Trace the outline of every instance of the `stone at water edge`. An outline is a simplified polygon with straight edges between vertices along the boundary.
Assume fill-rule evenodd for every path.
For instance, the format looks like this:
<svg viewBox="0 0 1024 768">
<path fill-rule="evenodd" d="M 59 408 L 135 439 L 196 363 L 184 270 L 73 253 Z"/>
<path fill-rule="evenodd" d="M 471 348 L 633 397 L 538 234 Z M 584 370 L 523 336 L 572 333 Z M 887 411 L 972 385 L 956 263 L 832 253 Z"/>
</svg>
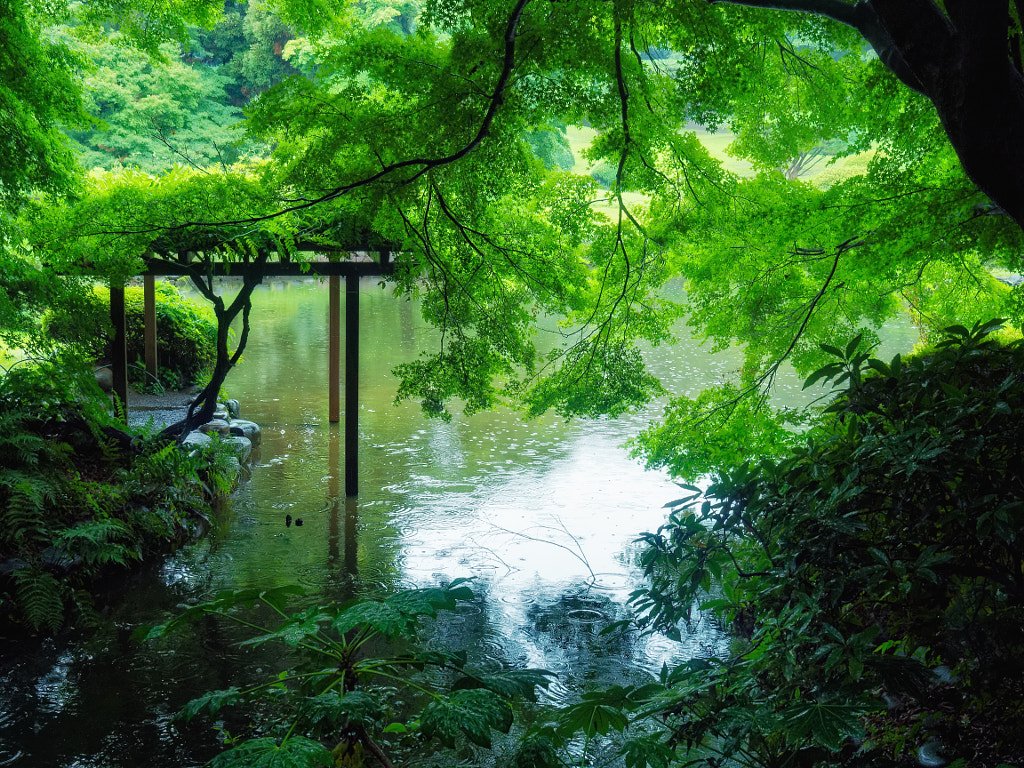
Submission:
<svg viewBox="0 0 1024 768">
<path fill-rule="evenodd" d="M 231 419 L 237 419 L 240 415 L 240 405 L 237 399 L 230 399 L 225 402 L 225 407 Z"/>
<path fill-rule="evenodd" d="M 206 446 L 212 442 L 212 438 L 207 434 L 196 430 L 191 431 L 182 442 L 182 447 L 187 448 L 198 448 Z"/>
<path fill-rule="evenodd" d="M 240 463 L 244 465 L 248 463 L 250 459 L 252 451 L 252 443 L 247 437 L 233 435 L 232 436 L 223 438 L 222 443 L 231 447 L 234 451 Z"/>
<path fill-rule="evenodd" d="M 230 422 L 230 434 L 244 437 L 250 440 L 253 446 L 259 445 L 261 440 L 261 430 L 258 424 L 254 422 L 245 420 L 234 420 Z"/>
<path fill-rule="evenodd" d="M 230 434 L 230 426 L 227 421 L 220 419 L 212 419 L 212 420 L 198 427 L 199 431 L 209 434 L 215 434 L 226 435 Z"/>
</svg>

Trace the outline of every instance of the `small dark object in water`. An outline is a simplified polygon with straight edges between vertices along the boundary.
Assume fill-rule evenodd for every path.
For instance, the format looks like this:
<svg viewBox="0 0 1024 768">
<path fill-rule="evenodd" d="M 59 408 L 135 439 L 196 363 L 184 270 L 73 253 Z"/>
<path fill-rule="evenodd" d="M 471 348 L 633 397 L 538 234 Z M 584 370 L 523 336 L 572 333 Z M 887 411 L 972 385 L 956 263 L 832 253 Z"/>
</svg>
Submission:
<svg viewBox="0 0 1024 768">
<path fill-rule="evenodd" d="M 285 519 L 285 523 L 286 527 L 290 527 L 292 523 L 292 518 L 290 514 L 287 514 Z M 302 523 L 298 523 L 296 524 L 300 524 Z"/>
<path fill-rule="evenodd" d="M 295 523 L 296 526 L 302 526 L 303 524 L 303 519 L 301 518 L 296 518 Z"/>
</svg>

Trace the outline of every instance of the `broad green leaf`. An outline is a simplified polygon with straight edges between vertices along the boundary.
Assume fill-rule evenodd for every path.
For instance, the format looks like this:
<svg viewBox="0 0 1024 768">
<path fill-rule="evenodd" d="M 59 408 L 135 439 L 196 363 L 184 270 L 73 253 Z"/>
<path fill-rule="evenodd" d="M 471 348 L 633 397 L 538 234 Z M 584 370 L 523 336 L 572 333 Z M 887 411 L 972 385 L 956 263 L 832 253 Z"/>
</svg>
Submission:
<svg viewBox="0 0 1024 768">
<path fill-rule="evenodd" d="M 531 701 L 536 701 L 536 687 L 547 688 L 550 684 L 554 673 L 539 669 L 520 669 L 506 671 L 499 674 L 463 677 L 454 684 L 453 690 L 480 688 L 485 688 L 499 695 L 508 699 L 521 696 Z"/>
<path fill-rule="evenodd" d="M 458 690 L 427 705 L 420 716 L 420 729 L 426 738 L 438 738 L 445 746 L 454 747 L 461 734 L 473 743 L 483 747 L 491 747 L 491 729 L 507 733 L 513 723 L 513 711 L 502 697 L 487 689 L 467 690 Z"/>
<path fill-rule="evenodd" d="M 846 346 L 844 357 L 850 360 L 863 338 L 863 332 L 852 339 Z"/>
<path fill-rule="evenodd" d="M 426 611 L 433 612 L 433 608 L 428 603 L 422 603 L 422 611 L 412 612 L 383 601 L 363 601 L 346 608 L 333 620 L 333 628 L 342 635 L 356 628 L 366 628 L 374 630 L 388 637 L 397 637 L 408 633 L 416 622 L 416 617 Z"/>
<path fill-rule="evenodd" d="M 266 737 L 248 740 L 216 756 L 209 764 L 210 768 L 332 768 L 333 758 L 330 751 L 321 744 L 301 736 L 293 736 L 282 742 L 277 739 Z"/>
<path fill-rule="evenodd" d="M 188 702 L 175 716 L 188 722 L 201 713 L 205 713 L 210 716 L 214 716 L 223 707 L 237 703 L 241 697 L 241 689 L 234 687 L 226 689 L 209 692 Z"/>
<path fill-rule="evenodd" d="M 860 717 L 879 708 L 874 702 L 827 702 L 804 700 L 797 704 L 786 708 L 780 715 L 785 726 L 787 739 L 791 745 L 799 745 L 808 740 L 837 752 L 849 739 L 863 736 L 863 728 Z"/>
<path fill-rule="evenodd" d="M 323 625 L 332 620 L 333 616 L 314 606 L 299 614 L 293 616 L 274 631 L 260 635 L 242 642 L 241 645 L 259 645 L 272 640 L 280 640 L 292 646 L 296 646 L 318 633 Z"/>
<path fill-rule="evenodd" d="M 654 768 L 667 768 L 674 764 L 675 752 L 672 746 L 657 735 L 652 735 L 628 740 L 623 744 L 622 753 L 627 768 L 646 768 L 650 766 Z"/>
<path fill-rule="evenodd" d="M 349 722 L 359 725 L 367 725 L 382 714 L 382 703 L 369 690 L 356 690 L 343 693 L 332 690 L 316 696 L 303 699 L 299 706 L 299 714 L 304 720 L 313 724 L 326 723 L 337 727 Z"/>
</svg>

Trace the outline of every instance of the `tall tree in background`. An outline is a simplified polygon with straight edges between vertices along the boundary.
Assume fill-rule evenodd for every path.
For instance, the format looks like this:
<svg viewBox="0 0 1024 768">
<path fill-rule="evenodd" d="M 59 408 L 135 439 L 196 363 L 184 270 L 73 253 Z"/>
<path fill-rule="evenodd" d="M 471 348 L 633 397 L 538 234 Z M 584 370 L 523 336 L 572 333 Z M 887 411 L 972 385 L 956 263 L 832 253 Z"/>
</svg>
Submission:
<svg viewBox="0 0 1024 768">
<path fill-rule="evenodd" d="M 81 162 L 87 168 L 133 168 L 156 174 L 169 169 L 175 164 L 202 167 L 235 162 L 239 157 L 240 132 L 231 129 L 240 123 L 241 111 L 227 104 L 225 88 L 235 81 L 210 67 L 188 67 L 180 61 L 175 43 L 161 47 L 162 60 L 155 60 L 143 53 L 123 46 L 108 37 L 98 44 L 78 43 L 79 48 L 93 64 L 84 81 L 84 107 L 97 121 L 85 130 L 74 130 L 69 133 L 79 144 Z"/>
<path fill-rule="evenodd" d="M 74 303 L 81 299 L 80 286 L 72 279 L 53 274 L 44 268 L 45 255 L 28 247 L 19 217 L 30 209 L 69 199 L 83 193 L 82 172 L 73 143 L 64 129 L 86 130 L 94 123 L 83 103 L 82 80 L 91 65 L 76 43 L 55 30 L 55 25 L 65 24 L 74 17 L 80 34 L 98 36 L 102 24 L 116 18 L 125 45 L 158 57 L 160 44 L 169 39 L 182 39 L 188 24 L 210 24 L 223 7 L 220 2 L 179 3 L 173 0 L 145 5 L 117 0 L 84 4 L 14 0 L 0 3 L 0 147 L 4 160 L 0 167 L 0 335 L 13 344 L 31 344 L 27 334 L 39 325 L 36 321 L 43 308 L 65 307 L 72 316 Z M 37 333 L 34 340 L 46 346 L 50 340 Z"/>
</svg>

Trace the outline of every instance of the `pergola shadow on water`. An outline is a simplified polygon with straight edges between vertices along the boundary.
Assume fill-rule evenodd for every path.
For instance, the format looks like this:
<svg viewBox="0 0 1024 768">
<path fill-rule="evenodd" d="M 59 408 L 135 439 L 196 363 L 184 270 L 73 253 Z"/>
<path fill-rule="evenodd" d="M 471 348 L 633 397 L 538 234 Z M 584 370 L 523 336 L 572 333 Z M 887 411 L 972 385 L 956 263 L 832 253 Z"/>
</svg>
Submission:
<svg viewBox="0 0 1024 768">
<path fill-rule="evenodd" d="M 346 327 L 345 350 L 345 496 L 355 496 L 358 491 L 358 459 L 359 279 L 368 276 L 384 277 L 394 272 L 391 247 L 372 243 L 362 243 L 343 249 L 318 245 L 307 250 L 316 253 L 345 253 L 346 260 L 298 262 L 287 258 L 263 263 L 229 262 L 214 261 L 195 264 L 187 253 L 173 259 L 162 258 L 148 261 L 146 270 L 142 272 L 144 291 L 144 353 L 147 375 L 157 377 L 158 363 L 155 288 L 156 278 L 186 275 L 199 266 L 206 277 L 236 277 L 254 279 L 258 282 L 265 278 L 312 276 L 327 277 L 329 294 L 328 337 L 329 422 L 341 422 L 340 382 L 341 344 L 341 279 L 345 278 L 345 307 Z M 129 403 L 124 285 L 110 285 L 110 309 L 114 332 L 111 367 L 114 393 L 127 412 Z"/>
</svg>

